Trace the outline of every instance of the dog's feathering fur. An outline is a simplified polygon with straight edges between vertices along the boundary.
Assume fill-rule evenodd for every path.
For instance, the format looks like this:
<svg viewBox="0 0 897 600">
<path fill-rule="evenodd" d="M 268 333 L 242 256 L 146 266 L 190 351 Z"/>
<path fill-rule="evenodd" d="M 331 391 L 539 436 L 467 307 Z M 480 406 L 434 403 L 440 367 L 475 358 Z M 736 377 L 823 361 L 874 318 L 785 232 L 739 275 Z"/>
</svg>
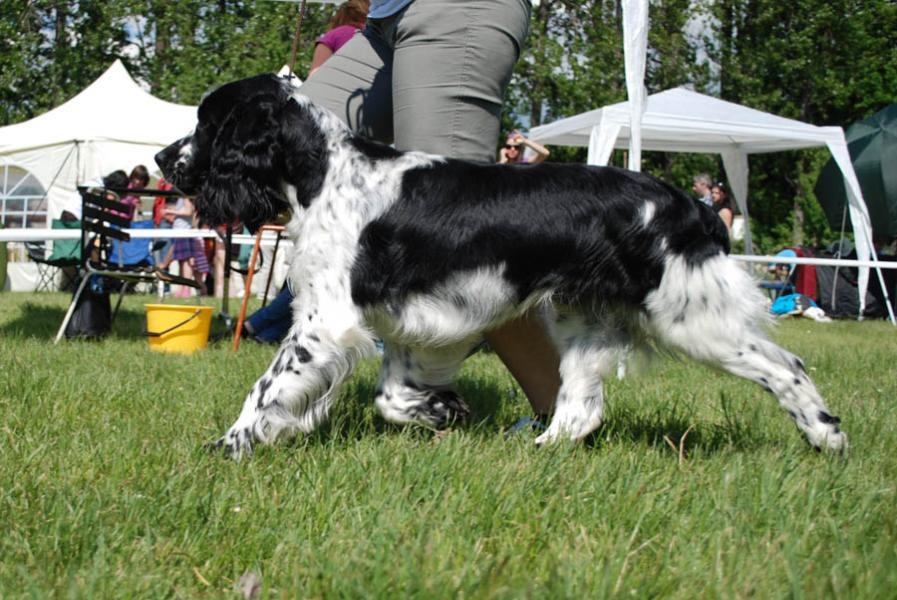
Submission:
<svg viewBox="0 0 897 600">
<path fill-rule="evenodd" d="M 310 431 L 326 418 L 339 386 L 360 358 L 373 351 L 376 336 L 386 344 L 375 403 L 387 420 L 439 428 L 467 415 L 469 409 L 452 387 L 456 370 L 483 333 L 531 309 L 542 315 L 560 354 L 561 387 L 551 423 L 536 443 L 585 437 L 601 424 L 604 407 L 603 380 L 638 341 L 647 339 L 756 382 L 775 395 L 815 448 L 845 449 L 847 439 L 807 375 L 802 362 L 764 336 L 765 307 L 753 280 L 728 257 L 726 228 L 711 210 L 651 176 L 619 169 L 553 164 L 514 166 L 478 164 L 414 152 L 400 152 L 355 136 L 344 124 L 274 76 L 261 76 L 224 85 L 202 100 L 196 132 L 161 151 L 156 159 L 169 181 L 194 198 L 200 218 L 212 225 L 240 220 L 254 228 L 290 208 L 295 252 L 290 275 L 295 293 L 293 326 L 266 373 L 253 386 L 236 421 L 218 444 L 237 455 L 289 433 Z"/>
</svg>

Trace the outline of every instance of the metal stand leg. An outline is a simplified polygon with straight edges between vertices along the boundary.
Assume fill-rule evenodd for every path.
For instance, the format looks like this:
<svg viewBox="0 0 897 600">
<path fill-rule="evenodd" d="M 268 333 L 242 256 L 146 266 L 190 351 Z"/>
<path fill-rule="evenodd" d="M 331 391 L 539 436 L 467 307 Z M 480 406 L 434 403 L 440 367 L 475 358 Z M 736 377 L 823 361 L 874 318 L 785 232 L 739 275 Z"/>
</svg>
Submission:
<svg viewBox="0 0 897 600">
<path fill-rule="evenodd" d="M 244 288 L 244 293 L 234 335 L 232 351 L 236 352 L 239 346 L 249 298 L 251 294 L 251 286 L 262 238 L 264 231 L 264 227 L 257 232 L 255 241 L 251 255 L 246 277 Z"/>
<path fill-rule="evenodd" d="M 221 313 L 229 319 L 229 293 L 231 269 L 232 251 L 232 225 L 227 225 L 225 231 L 225 248 L 222 286 L 223 292 Z"/>
<path fill-rule="evenodd" d="M 132 283 L 128 281 L 122 280 L 122 285 L 120 293 L 114 309 L 112 312 L 110 319 L 110 324 L 114 321 L 116 316 L 118 312 L 124 296 L 126 292 L 129 285 L 132 285 Z"/>
<path fill-rule="evenodd" d="M 54 341 L 54 345 L 58 343 L 62 337 L 69 322 L 73 314 L 79 299 L 90 278 L 90 273 L 85 273 L 79 285 L 58 332 Z"/>
<path fill-rule="evenodd" d="M 277 233 L 277 237 L 275 243 L 275 249 L 272 255 L 271 264 L 271 273 L 273 273 L 275 259 L 284 227 L 279 225 L 263 225 L 257 233 L 250 259 L 248 270 L 245 281 L 244 294 L 234 336 L 232 349 L 235 353 L 239 347 L 242 331 L 242 327 L 245 320 L 245 315 L 251 291 L 251 287 L 253 276 L 257 262 L 263 235 L 265 231 L 273 231 Z M 269 277 L 266 286 L 264 300 L 265 304 L 267 300 L 267 289 L 270 284 L 271 275 L 269 272 Z"/>
<path fill-rule="evenodd" d="M 277 230 L 277 234 L 273 251 L 271 257 L 271 264 L 269 269 L 263 296 L 262 307 L 266 306 L 271 283 L 273 276 L 276 263 L 276 259 L 281 238 L 282 227 Z"/>
</svg>

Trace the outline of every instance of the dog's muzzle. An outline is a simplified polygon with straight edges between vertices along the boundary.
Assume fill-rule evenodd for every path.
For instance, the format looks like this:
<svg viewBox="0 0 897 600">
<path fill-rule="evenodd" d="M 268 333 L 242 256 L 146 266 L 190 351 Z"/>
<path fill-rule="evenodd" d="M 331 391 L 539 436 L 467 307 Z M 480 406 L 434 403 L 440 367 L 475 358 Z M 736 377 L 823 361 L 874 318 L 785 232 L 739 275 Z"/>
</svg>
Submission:
<svg viewBox="0 0 897 600">
<path fill-rule="evenodd" d="M 189 148 L 190 138 L 188 137 L 177 141 L 160 151 L 154 156 L 154 160 L 161 170 L 165 178 L 178 189 L 188 195 L 192 195 L 198 190 L 192 189 L 197 186 L 190 182 L 185 172 L 189 162 L 189 153 L 184 152 L 186 148 Z"/>
</svg>

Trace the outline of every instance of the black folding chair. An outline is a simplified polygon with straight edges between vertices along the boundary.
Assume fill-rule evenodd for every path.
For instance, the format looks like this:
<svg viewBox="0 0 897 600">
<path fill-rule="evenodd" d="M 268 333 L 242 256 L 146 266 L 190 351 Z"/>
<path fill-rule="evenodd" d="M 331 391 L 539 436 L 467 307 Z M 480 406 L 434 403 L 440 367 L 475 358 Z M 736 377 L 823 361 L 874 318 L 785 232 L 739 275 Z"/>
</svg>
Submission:
<svg viewBox="0 0 897 600">
<path fill-rule="evenodd" d="M 56 344 L 61 339 L 86 287 L 93 278 L 100 277 L 117 279 L 124 282 L 110 322 L 115 318 L 128 284 L 163 281 L 198 288 L 199 284 L 195 280 L 170 275 L 160 270 L 152 263 L 142 262 L 134 264 L 125 264 L 122 244 L 131 242 L 131 235 L 122 229 L 129 228 L 130 219 L 121 215 L 130 213 L 131 207 L 119 201 L 118 191 L 99 187 L 78 187 L 82 200 L 81 243 L 81 259 L 79 265 L 80 282 L 55 339 Z M 162 194 L 157 190 L 141 190 L 140 193 Z M 132 194 L 138 190 L 118 190 Z M 113 246 L 113 239 L 119 242 L 118 249 Z M 146 243 L 149 249 L 151 240 L 147 238 Z"/>
</svg>

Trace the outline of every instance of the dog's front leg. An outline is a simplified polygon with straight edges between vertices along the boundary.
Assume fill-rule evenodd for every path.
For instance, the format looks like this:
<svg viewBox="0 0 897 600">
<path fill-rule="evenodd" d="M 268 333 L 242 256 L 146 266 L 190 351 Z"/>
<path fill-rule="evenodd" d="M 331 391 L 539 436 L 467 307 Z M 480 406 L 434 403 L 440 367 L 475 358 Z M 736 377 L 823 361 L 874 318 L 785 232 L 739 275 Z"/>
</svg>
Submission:
<svg viewBox="0 0 897 600">
<path fill-rule="evenodd" d="M 454 389 L 453 382 L 460 365 L 479 338 L 474 337 L 454 344 L 435 348 L 411 347 L 386 340 L 375 404 L 385 418 L 391 422 L 404 424 L 411 423 L 438 430 L 466 419 L 470 412 L 466 403 Z"/>
<path fill-rule="evenodd" d="M 248 393 L 239 417 L 227 433 L 214 444 L 224 449 L 226 454 L 238 457 L 245 453 L 250 453 L 254 442 L 271 443 L 282 435 L 298 431 L 309 432 L 326 419 L 331 405 L 338 392 L 338 388 L 357 362 L 373 345 L 369 333 L 357 326 L 336 330 L 307 322 L 303 324 L 297 319 L 266 372 L 259 378 Z"/>
</svg>

